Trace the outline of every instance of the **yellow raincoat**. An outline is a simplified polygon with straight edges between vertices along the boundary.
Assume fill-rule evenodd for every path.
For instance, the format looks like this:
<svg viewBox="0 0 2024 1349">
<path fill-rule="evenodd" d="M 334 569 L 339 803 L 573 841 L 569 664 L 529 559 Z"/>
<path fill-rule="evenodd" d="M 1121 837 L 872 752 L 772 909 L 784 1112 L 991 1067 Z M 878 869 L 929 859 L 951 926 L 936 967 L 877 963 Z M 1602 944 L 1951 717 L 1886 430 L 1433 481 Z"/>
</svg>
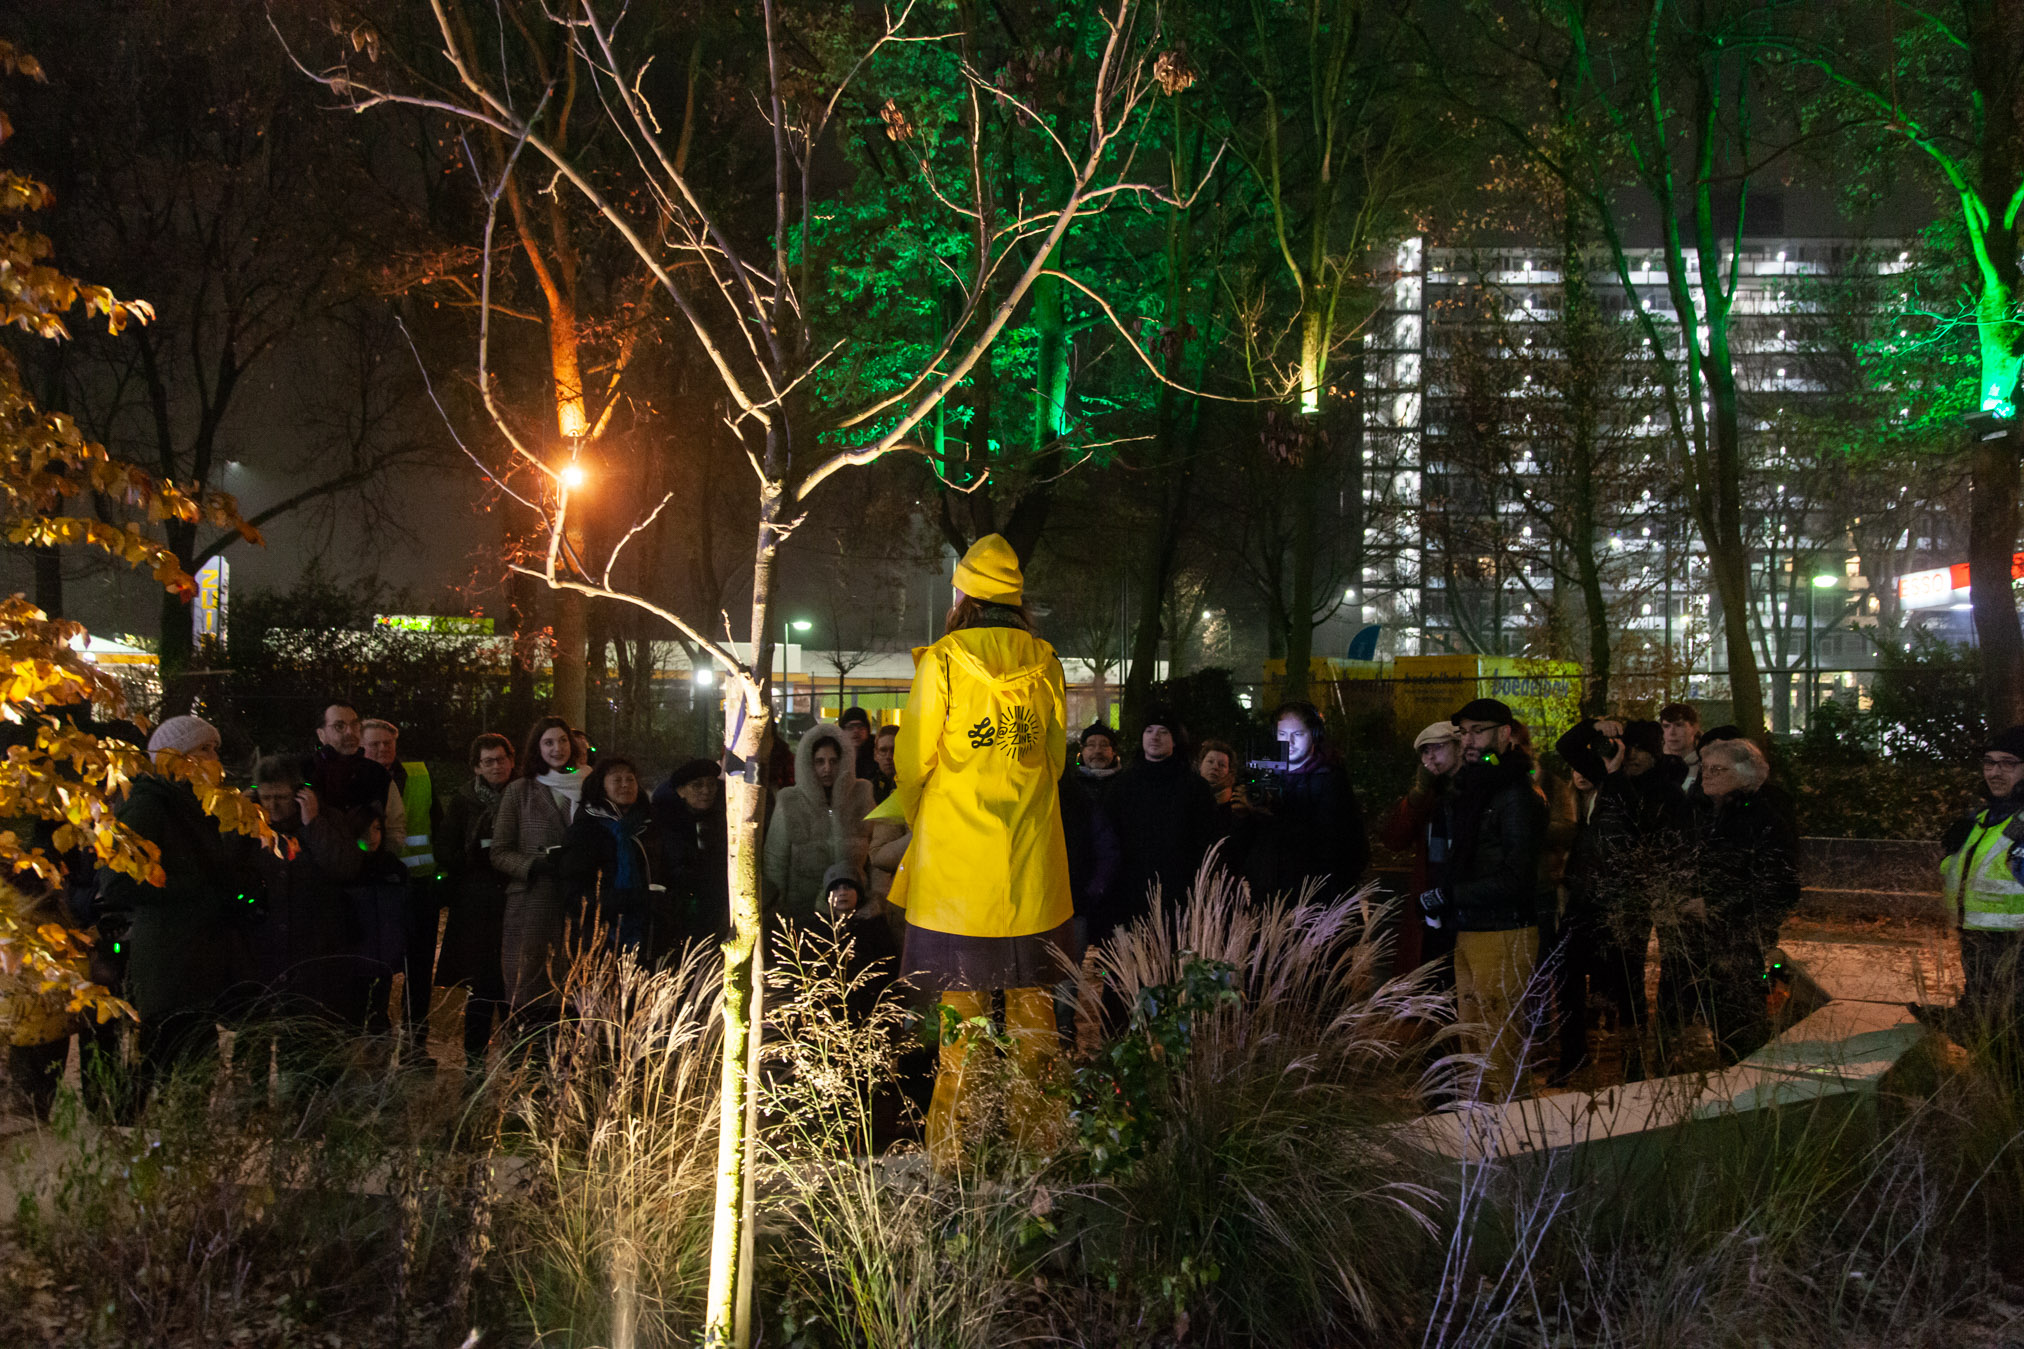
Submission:
<svg viewBox="0 0 2024 1349">
<path fill-rule="evenodd" d="M 904 908 L 913 927 L 967 937 L 1006 938 L 1046 933 L 1072 918 L 1073 908 L 1057 784 L 1066 762 L 1065 695 L 1061 664 L 1049 644 L 1018 627 L 963 627 L 915 653 L 916 673 L 895 748 L 896 792 L 913 836 L 887 900 Z"/>
</svg>

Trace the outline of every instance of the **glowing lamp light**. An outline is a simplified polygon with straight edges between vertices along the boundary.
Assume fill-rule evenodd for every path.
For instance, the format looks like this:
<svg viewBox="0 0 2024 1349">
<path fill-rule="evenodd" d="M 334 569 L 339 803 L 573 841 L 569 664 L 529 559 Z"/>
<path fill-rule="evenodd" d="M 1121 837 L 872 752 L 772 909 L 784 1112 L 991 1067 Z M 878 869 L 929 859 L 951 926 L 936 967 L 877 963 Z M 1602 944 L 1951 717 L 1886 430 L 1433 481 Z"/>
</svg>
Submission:
<svg viewBox="0 0 2024 1349">
<path fill-rule="evenodd" d="M 1816 575 L 1812 580 L 1812 584 L 1815 588 L 1822 589 L 1834 588 L 1839 586 L 1841 578 L 1831 574 Z"/>
<path fill-rule="evenodd" d="M 694 684 L 700 687 L 710 687 L 715 681 L 715 674 L 713 668 L 706 666 L 694 669 L 692 680 Z"/>
<path fill-rule="evenodd" d="M 564 486 L 570 489 L 580 488 L 586 480 L 586 474 L 581 465 L 572 463 L 563 468 L 558 475 L 559 479 Z"/>
<path fill-rule="evenodd" d="M 797 632 L 806 632 L 812 629 L 813 625 L 812 620 L 804 619 L 797 619 L 790 622 L 791 629 Z"/>
</svg>

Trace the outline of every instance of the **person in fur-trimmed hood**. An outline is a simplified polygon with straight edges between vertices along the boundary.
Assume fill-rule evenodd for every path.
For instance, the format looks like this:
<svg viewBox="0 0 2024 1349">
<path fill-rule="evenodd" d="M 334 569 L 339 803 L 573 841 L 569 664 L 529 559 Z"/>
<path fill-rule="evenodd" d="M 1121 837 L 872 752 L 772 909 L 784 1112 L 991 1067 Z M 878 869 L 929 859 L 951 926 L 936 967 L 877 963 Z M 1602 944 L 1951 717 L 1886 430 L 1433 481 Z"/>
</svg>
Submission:
<svg viewBox="0 0 2024 1349">
<path fill-rule="evenodd" d="M 826 721 L 807 731 L 795 749 L 795 785 L 780 790 L 765 836 L 764 866 L 769 916 L 808 925 L 823 907 L 825 873 L 840 863 L 861 874 L 867 859 L 870 831 L 865 820 L 875 805 L 873 787 L 857 777 L 854 751 L 840 726 Z"/>
</svg>

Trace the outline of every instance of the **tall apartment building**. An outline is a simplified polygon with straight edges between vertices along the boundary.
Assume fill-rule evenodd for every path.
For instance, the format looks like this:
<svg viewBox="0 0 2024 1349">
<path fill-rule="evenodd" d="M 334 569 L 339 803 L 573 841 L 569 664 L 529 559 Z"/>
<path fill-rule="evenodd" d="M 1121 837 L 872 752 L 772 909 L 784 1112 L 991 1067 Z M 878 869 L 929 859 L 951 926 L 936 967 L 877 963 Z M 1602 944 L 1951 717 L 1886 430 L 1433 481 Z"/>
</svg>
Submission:
<svg viewBox="0 0 2024 1349">
<path fill-rule="evenodd" d="M 1391 656 L 1451 651 L 1522 654 L 1568 643 L 1544 625 L 1580 610 L 1565 569 L 1550 565 L 1566 476 L 1555 462 L 1555 392 L 1545 388 L 1564 290 L 1557 249 L 1510 244 L 1486 249 L 1438 248 L 1407 238 L 1393 252 L 1382 309 L 1366 333 L 1361 370 L 1363 492 L 1370 529 L 1362 574 L 1346 596 L 1345 629 L 1380 624 L 1380 651 Z M 1965 525 L 1932 493 L 1902 485 L 1894 499 L 1822 436 L 1868 434 L 1832 418 L 1852 404 L 1848 306 L 1886 303 L 1909 251 L 1852 238 L 1746 238 L 1737 259 L 1732 330 L 1745 459 L 1753 627 L 1775 719 L 1806 706 L 1804 673 L 1829 670 L 1814 690 L 1853 683 L 1845 671 L 1873 666 L 1876 619 L 1893 617 L 1897 576 L 1963 558 Z M 1655 363 L 1634 338 L 1632 303 L 1674 320 L 1660 250 L 1631 250 L 1628 289 L 1605 251 L 1589 254 L 1586 280 L 1601 313 L 1625 329 L 1597 434 L 1610 440 L 1612 478 L 1595 517 L 1606 542 L 1603 589 L 1632 664 L 1668 665 L 1678 684 L 1716 692 L 1729 664 L 1702 543 L 1679 487 Z M 1963 615 L 1925 614 L 1957 635 Z"/>
</svg>

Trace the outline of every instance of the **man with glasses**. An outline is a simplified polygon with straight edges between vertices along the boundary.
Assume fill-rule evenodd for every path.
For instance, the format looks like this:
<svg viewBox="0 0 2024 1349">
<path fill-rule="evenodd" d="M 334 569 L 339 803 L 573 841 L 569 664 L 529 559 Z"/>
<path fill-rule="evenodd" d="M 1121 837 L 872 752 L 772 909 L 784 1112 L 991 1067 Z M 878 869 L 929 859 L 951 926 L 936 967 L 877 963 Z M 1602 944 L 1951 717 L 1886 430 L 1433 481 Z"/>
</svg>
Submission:
<svg viewBox="0 0 2024 1349">
<path fill-rule="evenodd" d="M 1981 760 L 1986 801 L 1943 836 L 1941 869 L 1945 893 L 1957 912 L 1965 985 L 1962 1008 L 1985 1029 L 2007 1033 L 2018 1024 L 2017 984 L 2019 953 L 2024 947 L 2024 724 L 2007 729 L 1986 744 Z"/>
<path fill-rule="evenodd" d="M 1463 763 L 1435 810 L 1430 827 L 1430 887 L 1419 896 L 1419 908 L 1427 925 L 1453 930 L 1457 1015 L 1468 1048 L 1485 1059 L 1479 1096 L 1492 1102 L 1526 1094 L 1524 1062 L 1527 1037 L 1525 993 L 1539 955 L 1539 916 L 1545 906 L 1541 866 L 1548 824 L 1547 803 L 1532 779 L 1533 761 L 1520 743 L 1513 711 L 1502 701 L 1478 697 L 1453 716 Z"/>
<path fill-rule="evenodd" d="M 323 808 L 341 815 L 341 822 L 354 838 L 364 837 L 366 812 L 383 813 L 394 784 L 386 769 L 363 754 L 361 721 L 357 710 L 347 702 L 335 699 L 324 708 L 315 730 L 319 744 L 310 761 L 308 778 Z"/>
</svg>

